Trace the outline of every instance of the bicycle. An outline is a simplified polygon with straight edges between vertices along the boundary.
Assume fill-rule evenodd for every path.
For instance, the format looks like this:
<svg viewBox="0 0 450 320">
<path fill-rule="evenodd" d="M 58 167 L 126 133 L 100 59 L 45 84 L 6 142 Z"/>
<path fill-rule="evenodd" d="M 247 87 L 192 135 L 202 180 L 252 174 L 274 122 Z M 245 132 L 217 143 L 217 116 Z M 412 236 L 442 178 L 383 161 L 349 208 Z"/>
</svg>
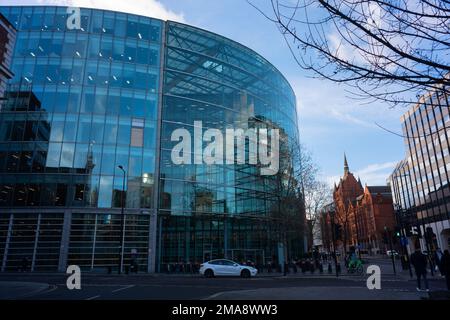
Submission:
<svg viewBox="0 0 450 320">
<path fill-rule="evenodd" d="M 352 261 L 349 262 L 347 268 L 347 273 L 352 274 L 356 273 L 358 275 L 362 275 L 364 271 L 364 269 L 362 261 L 359 258 L 358 260 Z"/>
</svg>

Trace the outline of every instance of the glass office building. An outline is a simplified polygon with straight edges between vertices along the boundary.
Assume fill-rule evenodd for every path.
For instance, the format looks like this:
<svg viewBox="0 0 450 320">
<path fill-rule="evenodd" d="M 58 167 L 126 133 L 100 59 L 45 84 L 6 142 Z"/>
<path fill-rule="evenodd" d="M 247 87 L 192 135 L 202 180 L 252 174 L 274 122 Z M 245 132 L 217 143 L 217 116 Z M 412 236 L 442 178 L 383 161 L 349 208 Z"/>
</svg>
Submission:
<svg viewBox="0 0 450 320">
<path fill-rule="evenodd" d="M 420 98 L 419 102 L 403 115 L 401 120 L 405 139 L 406 158 L 397 165 L 389 180 L 390 180 L 398 222 L 402 227 L 405 236 L 409 238 L 409 250 L 413 252 L 416 247 L 433 253 L 437 248 L 448 249 L 450 245 L 450 187 L 449 183 L 450 167 L 450 108 L 448 96 L 443 92 L 430 92 Z"/>
<path fill-rule="evenodd" d="M 168 264 L 189 264 L 217 257 L 264 262 L 276 258 L 278 242 L 270 213 L 277 204 L 276 176 L 261 176 L 258 165 L 174 165 L 171 161 L 171 151 L 176 142 L 170 141 L 173 130 L 184 128 L 193 133 L 194 121 L 202 121 L 203 131 L 209 128 L 275 128 L 281 130 L 281 149 L 286 151 L 280 163 L 280 171 L 287 175 L 293 161 L 289 146 L 299 146 L 295 96 L 288 82 L 271 64 L 250 49 L 218 35 L 183 24 L 128 14 L 94 9 L 38 6 L 34 7 L 0 7 L 0 11 L 18 31 L 12 66 L 13 78 L 9 81 L 6 94 L 7 100 L 0 114 L 0 266 L 2 271 L 15 270 L 27 259 L 33 271 L 64 270 L 68 264 L 76 264 L 87 270 L 117 269 L 120 248 L 122 198 L 125 206 L 124 249 L 125 263 L 133 258 L 138 262 L 141 271 L 165 271 Z M 293 240 L 292 249 L 298 254 L 303 245 Z"/>
</svg>

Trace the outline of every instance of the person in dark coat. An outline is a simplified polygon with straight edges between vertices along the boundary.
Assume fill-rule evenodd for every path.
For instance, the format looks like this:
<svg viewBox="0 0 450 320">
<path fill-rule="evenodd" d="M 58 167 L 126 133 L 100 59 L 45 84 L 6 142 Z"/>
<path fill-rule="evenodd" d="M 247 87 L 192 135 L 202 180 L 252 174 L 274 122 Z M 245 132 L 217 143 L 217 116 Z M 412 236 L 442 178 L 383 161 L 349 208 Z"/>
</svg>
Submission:
<svg viewBox="0 0 450 320">
<path fill-rule="evenodd" d="M 449 290 L 450 292 L 450 255 L 449 250 L 445 250 L 443 255 L 441 258 L 441 265 L 442 271 L 445 277 L 447 286 L 447 290 Z"/>
<path fill-rule="evenodd" d="M 434 254 L 434 260 L 439 271 L 442 276 L 445 276 L 445 274 L 442 268 L 442 262 L 443 254 L 440 248 L 437 248 L 437 249 Z"/>
<path fill-rule="evenodd" d="M 427 279 L 426 275 L 427 271 L 426 269 L 427 265 L 427 257 L 419 250 L 421 249 L 416 249 L 416 251 L 411 255 L 411 259 L 410 260 L 415 270 L 416 275 L 417 279 L 417 285 L 418 283 L 417 290 L 421 292 L 421 277 L 422 279 L 423 277 L 426 290 L 427 291 L 429 291 L 429 288 Z"/>
<path fill-rule="evenodd" d="M 301 261 L 301 270 L 303 274 L 306 273 L 306 263 L 303 258 Z"/>
</svg>

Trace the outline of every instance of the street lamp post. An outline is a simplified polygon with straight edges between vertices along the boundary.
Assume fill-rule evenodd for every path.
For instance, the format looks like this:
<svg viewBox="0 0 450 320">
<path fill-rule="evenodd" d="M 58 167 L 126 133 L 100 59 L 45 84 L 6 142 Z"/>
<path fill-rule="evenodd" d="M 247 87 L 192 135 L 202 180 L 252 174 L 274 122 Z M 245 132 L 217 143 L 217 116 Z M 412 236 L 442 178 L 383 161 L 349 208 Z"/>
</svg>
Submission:
<svg viewBox="0 0 450 320">
<path fill-rule="evenodd" d="M 356 233 L 356 237 L 358 253 L 359 258 L 361 261 L 361 252 L 360 248 L 361 246 L 359 236 L 359 228 L 357 218 L 358 220 L 358 214 L 357 216 L 358 210 L 356 210 L 355 213 L 355 219 Z"/>
<path fill-rule="evenodd" d="M 400 228 L 401 241 L 401 245 L 403 257 L 408 265 L 407 265 L 409 272 L 411 278 L 413 278 L 409 256 L 406 242 L 407 240 L 406 232 L 403 223 L 406 210 L 402 209 L 402 206 L 398 204 L 394 204 L 394 208 L 396 212 L 395 215 L 397 222 L 397 224 Z"/>
<path fill-rule="evenodd" d="M 400 228 L 401 241 L 401 245 L 404 257 L 408 265 L 409 274 L 411 278 L 413 277 L 411 265 L 407 246 L 407 236 L 406 229 L 404 222 L 408 211 L 402 207 L 402 198 L 400 194 L 399 184 L 402 185 L 402 189 L 404 189 L 403 183 L 401 178 L 409 177 L 412 185 L 411 175 L 408 173 L 404 173 L 402 174 L 393 176 L 393 183 L 394 193 L 398 199 L 399 203 L 394 203 L 395 216 L 397 221 L 397 224 Z M 409 227 L 411 222 L 408 220 L 405 224 Z M 404 199 L 406 206 L 406 199 Z M 402 192 L 404 196 L 404 191 L 402 191 Z M 398 182 L 400 179 L 400 183 Z"/>
<path fill-rule="evenodd" d="M 393 250 L 392 239 L 392 235 L 388 228 L 385 225 L 384 230 L 385 232 L 389 242 L 390 250 L 390 254 L 392 261 L 394 275 L 396 275 L 395 256 L 394 258 Z"/>
<path fill-rule="evenodd" d="M 124 240 L 125 234 L 124 225 L 125 219 L 124 210 L 125 202 L 124 204 L 125 186 L 126 172 L 122 165 L 119 165 L 118 168 L 122 171 L 123 175 L 122 191 L 121 196 L 121 234 L 119 252 L 119 263 L 118 274 L 121 274 L 123 271 L 123 266 L 124 246 Z"/>
<path fill-rule="evenodd" d="M 335 272 L 337 278 L 339 275 L 337 258 L 336 249 L 336 236 L 335 226 L 336 228 L 334 217 L 334 213 L 330 213 L 331 218 L 332 234 L 333 249 L 333 253 L 335 265 Z"/>
</svg>

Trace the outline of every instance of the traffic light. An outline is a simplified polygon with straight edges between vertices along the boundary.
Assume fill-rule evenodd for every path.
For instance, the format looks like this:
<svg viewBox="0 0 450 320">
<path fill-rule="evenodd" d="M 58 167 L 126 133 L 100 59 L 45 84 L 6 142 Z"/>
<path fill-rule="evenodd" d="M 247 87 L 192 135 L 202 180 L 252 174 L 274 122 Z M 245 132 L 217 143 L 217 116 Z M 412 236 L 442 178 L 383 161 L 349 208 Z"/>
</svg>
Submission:
<svg viewBox="0 0 450 320">
<path fill-rule="evenodd" d="M 392 243 L 395 244 L 400 241 L 400 228 L 398 228 L 396 227 L 393 234 L 392 235 Z"/>
<path fill-rule="evenodd" d="M 393 243 L 395 244 L 400 240 L 401 236 L 401 229 L 398 227 L 396 227 L 393 235 Z"/>
<path fill-rule="evenodd" d="M 389 243 L 388 236 L 388 232 L 386 231 L 384 231 L 383 236 L 383 242 L 384 244 L 388 244 Z"/>
</svg>

